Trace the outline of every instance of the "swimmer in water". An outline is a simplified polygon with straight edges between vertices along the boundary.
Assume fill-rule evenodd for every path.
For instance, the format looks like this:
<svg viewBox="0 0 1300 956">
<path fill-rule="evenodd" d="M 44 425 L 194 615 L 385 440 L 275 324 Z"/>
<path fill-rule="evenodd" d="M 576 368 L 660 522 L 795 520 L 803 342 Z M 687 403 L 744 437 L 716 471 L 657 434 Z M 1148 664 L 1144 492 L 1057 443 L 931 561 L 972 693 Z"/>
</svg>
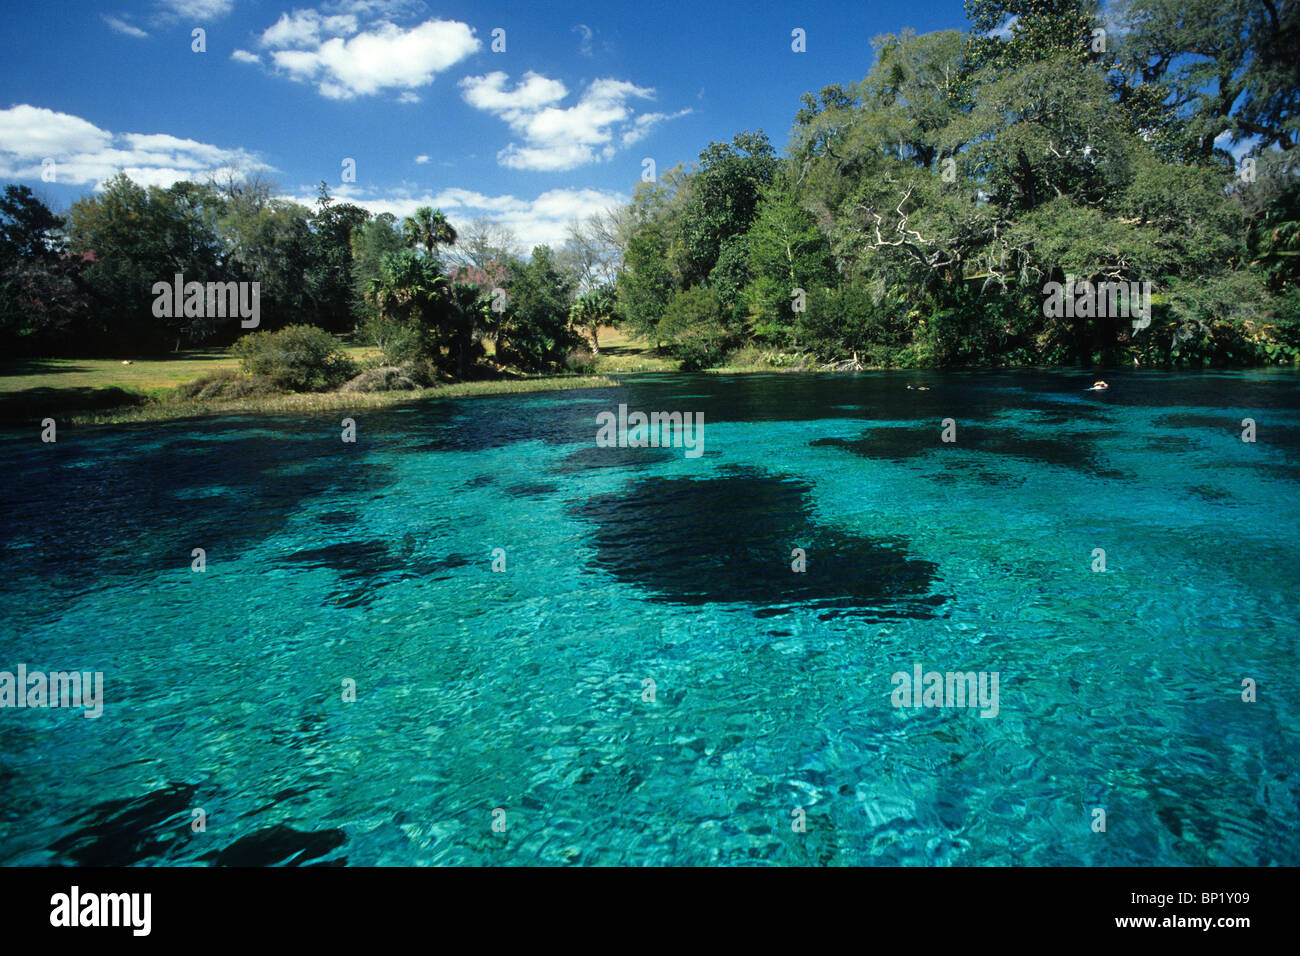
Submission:
<svg viewBox="0 0 1300 956">
<path fill-rule="evenodd" d="M 1092 390 L 1099 391 L 1109 389 L 1108 383 L 1098 379 L 1088 390 Z"/>
<path fill-rule="evenodd" d="M 930 390 L 928 386 L 915 386 L 910 384 L 906 386 L 908 390 L 920 390 L 924 391 L 926 390 Z"/>
</svg>

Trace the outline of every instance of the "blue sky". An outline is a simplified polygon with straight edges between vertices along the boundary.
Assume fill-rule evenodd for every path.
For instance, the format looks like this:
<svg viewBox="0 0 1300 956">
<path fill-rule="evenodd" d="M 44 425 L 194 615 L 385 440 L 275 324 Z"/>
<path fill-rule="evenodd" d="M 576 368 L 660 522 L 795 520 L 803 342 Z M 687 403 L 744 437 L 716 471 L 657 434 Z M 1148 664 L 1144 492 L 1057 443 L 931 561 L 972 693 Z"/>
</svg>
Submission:
<svg viewBox="0 0 1300 956">
<path fill-rule="evenodd" d="M 10 7 L 0 44 L 0 180 L 25 182 L 59 210 L 123 167 L 138 181 L 163 185 L 229 165 L 264 167 L 283 195 L 310 200 L 322 178 L 336 195 L 372 209 L 405 214 L 422 203 L 440 206 L 456 224 L 484 214 L 510 225 L 523 243 L 561 240 L 565 223 L 628 197 L 648 156 L 661 169 L 694 159 L 708 142 L 760 127 L 782 148 L 802 92 L 860 79 L 871 66 L 873 36 L 909 28 L 919 31 L 967 27 L 960 0 L 854 3 L 674 3 L 636 2 L 527 4 L 356 0 L 296 4 L 270 0 L 153 0 L 125 3 L 71 1 L 54 6 L 27 4 Z M 791 51 L 793 29 L 806 30 L 807 53 Z M 356 182 L 342 182 L 344 159 L 356 160 Z M 194 28 L 204 29 L 206 53 L 192 51 Z M 495 29 L 505 29 L 505 52 L 492 50 Z M 53 183 L 41 179 L 45 159 L 53 160 Z"/>
</svg>

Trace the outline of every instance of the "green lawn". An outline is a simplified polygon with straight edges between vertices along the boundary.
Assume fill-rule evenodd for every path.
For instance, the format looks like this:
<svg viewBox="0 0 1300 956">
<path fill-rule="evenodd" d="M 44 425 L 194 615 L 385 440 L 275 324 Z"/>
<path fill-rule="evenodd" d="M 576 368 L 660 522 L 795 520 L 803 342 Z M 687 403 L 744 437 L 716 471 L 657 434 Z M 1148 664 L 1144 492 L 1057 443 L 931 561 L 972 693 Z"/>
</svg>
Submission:
<svg viewBox="0 0 1300 956">
<path fill-rule="evenodd" d="M 602 374 L 645 372 L 670 372 L 679 370 L 679 362 L 666 356 L 659 355 L 645 342 L 631 337 L 619 330 L 608 327 L 603 327 L 598 330 L 600 353 L 596 356 L 595 367 L 596 372 Z"/>
<path fill-rule="evenodd" d="M 171 388 L 218 370 L 236 367 L 237 361 L 225 350 L 184 352 L 162 360 L 135 359 L 129 366 L 116 359 L 34 359 L 6 362 L 0 369 L 0 394 L 8 394 L 35 389 L 87 389 L 112 388 L 149 393 Z"/>
<path fill-rule="evenodd" d="M 124 365 L 120 359 L 28 359 L 0 362 L 0 424 L 29 424 L 51 416 L 61 423 L 87 424 L 169 420 L 212 414 L 297 413 L 383 407 L 412 401 L 556 389 L 606 387 L 618 383 L 605 375 L 561 374 L 458 383 L 405 392 L 284 394 L 205 402 L 179 400 L 172 394 L 175 387 L 220 370 L 237 368 L 239 362 L 224 349 L 187 351 L 162 359 L 141 359 Z M 372 347 L 351 346 L 344 349 L 357 364 L 371 363 L 379 353 Z"/>
<path fill-rule="evenodd" d="M 559 374 L 461 383 L 407 392 L 356 394 L 290 394 L 211 402 L 179 401 L 172 393 L 176 387 L 218 371 L 238 368 L 238 361 L 226 349 L 192 350 L 157 359 L 136 359 L 125 365 L 121 359 L 59 358 L 0 361 L 0 422 L 27 423 L 49 416 L 70 423 L 93 423 L 166 420 L 213 413 L 304 412 L 349 408 L 369 408 L 435 398 L 567 388 L 602 387 L 617 383 L 610 375 L 639 372 L 670 372 L 678 369 L 677 361 L 656 353 L 652 347 L 611 327 L 599 330 L 600 351 L 590 375 Z M 371 346 L 349 346 L 344 351 L 360 365 L 372 363 L 379 353 Z"/>
<path fill-rule="evenodd" d="M 0 364 L 0 396 L 37 389 L 70 390 L 114 388 L 153 396 L 218 370 L 237 368 L 238 362 L 226 349 L 184 351 L 163 359 L 139 359 L 125 365 L 120 359 L 98 359 L 61 358 L 13 360 Z M 357 346 L 344 349 L 353 360 L 361 364 L 378 354 L 375 348 Z"/>
<path fill-rule="evenodd" d="M 127 366 L 119 359 L 87 358 L 58 358 L 11 360 L 0 363 L 0 397 L 38 390 L 74 393 L 99 389 L 115 389 L 157 398 L 168 390 L 219 370 L 236 368 L 238 364 L 226 349 L 184 351 L 162 359 L 135 359 Z M 600 353 L 596 358 L 596 372 L 601 373 L 675 371 L 678 365 L 673 359 L 656 354 L 650 346 L 615 329 L 606 327 L 599 330 Z M 345 350 L 354 361 L 363 364 L 377 357 L 377 350 L 369 346 L 349 346 Z"/>
</svg>

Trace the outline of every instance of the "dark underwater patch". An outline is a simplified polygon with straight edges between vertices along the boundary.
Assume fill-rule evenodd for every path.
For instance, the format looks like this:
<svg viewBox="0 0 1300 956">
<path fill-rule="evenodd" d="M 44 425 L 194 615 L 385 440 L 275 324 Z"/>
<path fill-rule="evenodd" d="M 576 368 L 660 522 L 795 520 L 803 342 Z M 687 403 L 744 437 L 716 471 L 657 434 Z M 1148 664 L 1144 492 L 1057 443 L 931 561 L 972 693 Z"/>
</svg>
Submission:
<svg viewBox="0 0 1300 956">
<path fill-rule="evenodd" d="M 323 547 L 295 552 L 280 559 L 286 564 L 307 568 L 323 568 L 335 572 L 347 587 L 332 591 L 325 600 L 342 607 L 370 606 L 382 586 L 408 579 L 447 580 L 450 576 L 444 572 L 469 565 L 469 560 L 465 555 L 453 554 L 434 559 L 418 557 L 412 554 L 409 541 L 396 548 L 384 538 L 341 542 Z"/>
<path fill-rule="evenodd" d="M 1158 428 L 1181 429 L 1205 429 L 1218 432 L 1233 433 L 1239 436 L 1241 431 L 1241 418 L 1226 414 L 1212 415 L 1201 413 L 1175 412 L 1162 415 L 1155 419 L 1153 424 Z"/>
<path fill-rule="evenodd" d="M 335 432 L 308 438 L 291 429 L 267 435 L 265 423 L 185 423 L 185 433 L 164 425 L 165 441 L 155 439 L 157 426 L 133 428 L 139 444 L 98 441 L 96 431 L 74 431 L 54 444 L 0 459 L 0 479 L 9 495 L 6 520 L 0 522 L 0 550 L 9 566 L 8 581 L 25 574 L 78 586 L 78 582 L 112 576 L 152 575 L 167 567 L 188 574 L 192 548 L 205 548 L 208 564 L 240 554 L 286 527 L 292 515 L 314 501 L 336 497 L 358 497 L 388 483 L 389 471 L 349 454 Z M 204 493 L 217 486 L 221 494 Z M 35 541 L 36 547 L 16 546 Z"/>
<path fill-rule="evenodd" d="M 1206 485 L 1188 486 L 1187 492 L 1192 495 L 1205 501 L 1214 502 L 1230 501 L 1234 497 L 1224 489 L 1213 486 Z"/>
<path fill-rule="evenodd" d="M 472 452 L 496 449 L 523 442 L 540 442 L 559 445 L 578 441 L 585 435 L 595 436 L 597 429 L 595 418 L 598 412 L 612 406 L 606 401 L 562 399 L 564 393 L 558 392 L 548 399 L 512 396 L 484 396 L 462 402 L 448 401 L 418 405 L 415 413 L 396 418 L 382 410 L 370 416 L 372 430 L 390 447 L 401 447 L 411 451 L 449 451 Z"/>
<path fill-rule="evenodd" d="M 328 526 L 335 527 L 340 527 L 355 526 L 359 519 L 357 513 L 352 511 L 336 510 L 322 513 L 318 516 L 318 521 Z"/>
<path fill-rule="evenodd" d="M 182 859 L 193 835 L 190 825 L 198 787 L 191 784 L 172 784 L 138 797 L 111 800 L 96 804 L 72 819 L 81 826 L 52 844 L 50 849 L 82 866 L 130 866 L 146 863 L 174 863 Z M 280 823 L 241 836 L 224 849 L 203 854 L 197 859 L 223 866 L 256 866 L 345 865 L 345 858 L 311 864 L 346 843 L 345 833 L 334 828 L 315 832 L 300 832 Z"/>
<path fill-rule="evenodd" d="M 346 835 L 339 829 L 329 829 L 303 832 L 282 823 L 254 831 L 239 838 L 219 852 L 205 854 L 200 859 L 212 862 L 215 866 L 253 867 L 326 865 L 330 867 L 346 865 L 346 858 L 313 863 L 346 843 Z"/>
<path fill-rule="evenodd" d="M 73 822 L 82 824 L 77 830 L 53 843 L 51 849 L 83 866 L 129 866 L 165 855 L 182 846 L 191 834 L 189 825 L 196 785 L 172 784 L 139 797 L 110 800 L 96 804 L 74 818 Z"/>
<path fill-rule="evenodd" d="M 950 471 L 945 471 L 927 476 L 929 480 L 945 486 L 960 486 L 971 481 L 993 487 L 1018 487 L 1024 485 L 1027 479 L 1023 476 L 999 474 L 985 469 L 973 468 L 957 473 Z"/>
<path fill-rule="evenodd" d="M 535 482 L 512 485 L 504 490 L 507 495 L 514 498 L 542 498 L 558 492 L 559 486 L 552 483 Z"/>
<path fill-rule="evenodd" d="M 286 563 L 312 568 L 327 568 L 348 579 L 372 577 L 403 569 L 404 565 L 390 554 L 388 542 L 381 538 L 362 541 L 347 541 L 319 548 L 298 551 L 283 558 Z"/>
<path fill-rule="evenodd" d="M 870 429 L 857 438 L 822 438 L 809 443 L 814 447 L 838 448 L 866 458 L 904 462 L 928 454 L 947 454 L 972 451 L 1067 468 L 1102 477 L 1131 477 L 1125 472 L 1107 469 L 1098 461 L 1092 443 L 1078 434 L 1065 438 L 1050 438 L 1031 436 L 1008 426 L 964 425 L 958 421 L 955 442 L 946 443 L 941 440 L 941 426 L 936 422 L 918 422 L 911 426 L 895 426 Z"/>
<path fill-rule="evenodd" d="M 1193 442 L 1187 435 L 1161 435 L 1146 439 L 1143 446 L 1148 450 L 1162 452 L 1187 450 L 1193 447 Z"/>
<path fill-rule="evenodd" d="M 1112 417 L 1103 409 L 1093 406 L 1067 403 L 1045 402 L 1039 401 L 1037 410 L 1029 409 L 1034 416 L 1035 424 L 1054 426 L 1072 426 L 1080 421 L 1097 422 L 1110 422 Z"/>
<path fill-rule="evenodd" d="M 858 536 L 816 524 L 811 518 L 810 485 L 800 480 L 735 469 L 730 477 L 707 479 L 641 479 L 630 484 L 620 493 L 595 497 L 570 509 L 577 516 L 594 524 L 595 566 L 675 604 L 695 605 L 718 603 L 751 604 L 760 618 L 786 613 L 798 605 L 822 611 L 822 618 L 851 613 L 874 620 L 927 617 L 946 599 L 931 593 L 937 565 L 908 557 L 901 539 Z M 807 571 L 798 574 L 790 569 L 794 547 L 806 549 Z"/>
<path fill-rule="evenodd" d="M 568 474 L 593 469 L 618 469 L 644 467 L 673 460 L 676 456 L 673 450 L 665 448 L 601 447 L 593 444 L 571 452 L 552 470 L 556 474 Z"/>
<path fill-rule="evenodd" d="M 1240 442 L 1243 432 L 1242 419 L 1251 417 L 1256 423 L 1256 443 L 1242 443 L 1257 449 L 1280 452 L 1285 461 L 1281 463 L 1260 460 L 1256 466 L 1265 471 L 1275 471 L 1290 479 L 1300 474 L 1300 431 L 1292 423 L 1294 412 L 1285 412 L 1275 416 L 1266 408 L 1258 413 L 1236 414 L 1207 414 L 1199 412 L 1181 412 L 1164 414 L 1154 421 L 1157 427 L 1182 430 L 1190 443 L 1194 437 Z"/>
</svg>

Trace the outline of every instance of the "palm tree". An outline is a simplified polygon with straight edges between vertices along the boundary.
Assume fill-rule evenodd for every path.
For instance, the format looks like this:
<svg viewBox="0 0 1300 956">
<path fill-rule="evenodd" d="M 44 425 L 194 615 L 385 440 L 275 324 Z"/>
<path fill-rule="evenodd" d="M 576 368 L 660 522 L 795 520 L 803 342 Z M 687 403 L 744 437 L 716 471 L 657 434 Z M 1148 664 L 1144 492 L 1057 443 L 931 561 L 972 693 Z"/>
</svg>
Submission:
<svg viewBox="0 0 1300 956">
<path fill-rule="evenodd" d="M 411 253 L 403 251 L 398 253 L 387 253 L 383 258 L 381 275 L 370 280 L 368 294 L 382 315 L 405 320 L 426 321 L 433 310 L 433 303 L 444 294 L 448 284 L 446 279 L 427 263 Z"/>
<path fill-rule="evenodd" d="M 612 285 L 605 285 L 581 294 L 575 299 L 570 312 L 570 319 L 576 327 L 589 329 L 593 344 L 593 354 L 599 354 L 598 331 L 599 324 L 610 320 L 615 310 L 615 295 Z"/>
<path fill-rule="evenodd" d="M 412 216 L 405 217 L 402 223 L 402 231 L 406 245 L 413 248 L 422 246 L 431 257 L 439 245 L 453 245 L 457 238 L 457 233 L 440 210 L 425 206 L 416 209 Z"/>
</svg>

